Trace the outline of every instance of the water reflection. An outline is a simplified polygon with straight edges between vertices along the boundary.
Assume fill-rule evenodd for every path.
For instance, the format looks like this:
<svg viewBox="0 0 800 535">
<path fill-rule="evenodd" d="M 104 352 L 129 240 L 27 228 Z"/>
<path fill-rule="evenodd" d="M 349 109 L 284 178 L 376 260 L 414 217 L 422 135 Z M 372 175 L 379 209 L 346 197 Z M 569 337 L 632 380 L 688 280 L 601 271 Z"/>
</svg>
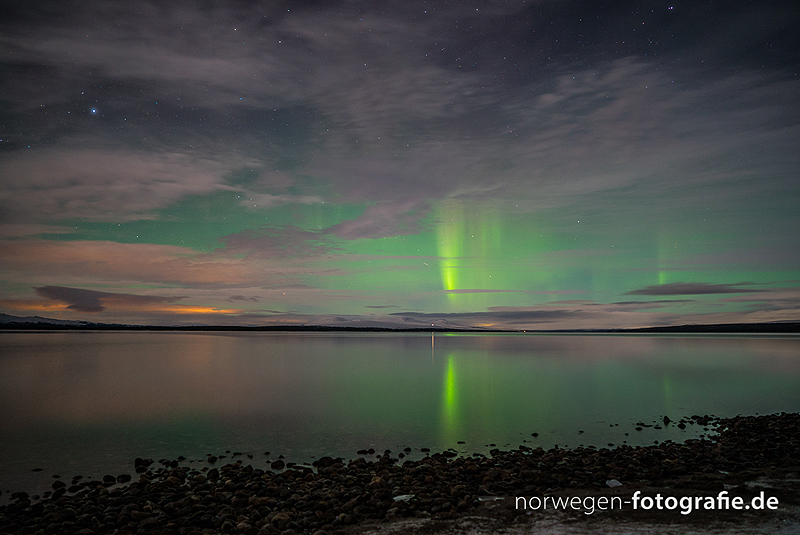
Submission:
<svg viewBox="0 0 800 535">
<path fill-rule="evenodd" d="M 459 421 L 460 417 L 458 403 L 458 386 L 455 365 L 455 356 L 451 353 L 447 358 L 446 370 L 444 376 L 442 407 L 443 410 L 441 442 L 448 443 L 456 442 L 461 431 Z"/>
<path fill-rule="evenodd" d="M 629 412 L 786 410 L 798 401 L 797 379 L 800 374 L 798 339 L 699 339 L 643 337 L 601 337 L 443 336 L 431 337 L 431 358 L 423 357 L 427 340 L 422 336 L 203 335 L 174 333 L 31 333 L 0 336 L 0 425 L 5 428 L 58 422 L 91 423 L 179 418 L 189 414 L 225 419 L 270 416 L 364 421 L 366 426 L 391 420 L 400 425 L 411 419 L 433 431 L 441 417 L 442 436 L 449 436 L 459 429 L 492 432 L 516 426 L 521 417 L 535 424 L 556 425 L 566 415 L 578 412 L 591 417 Z"/>
<path fill-rule="evenodd" d="M 533 336 L 527 335 L 441 335 L 415 334 L 356 334 L 105 333 L 2 333 L 0 339 L 0 455 L 27 471 L 47 459 L 54 467 L 73 462 L 96 463 L 97 457 L 126 464 L 136 456 L 167 457 L 196 456 L 233 449 L 248 452 L 272 451 L 302 458 L 323 455 L 352 455 L 358 449 L 372 446 L 377 450 L 424 446 L 484 451 L 488 443 L 540 446 L 619 443 L 651 443 L 656 440 L 687 438 L 687 433 L 673 428 L 658 435 L 632 432 L 634 421 L 708 413 L 727 415 L 800 410 L 800 339 L 793 337 Z M 0 481 L 9 481 L 13 465 L 0 468 Z"/>
<path fill-rule="evenodd" d="M 713 413 L 722 416 L 743 413 L 764 413 L 800 409 L 799 375 L 800 347 L 796 338 L 748 339 L 715 338 L 601 337 L 584 336 L 536 339 L 493 337 L 479 337 L 470 348 L 458 341 L 451 345 L 440 336 L 439 346 L 455 346 L 457 350 L 447 352 L 441 366 L 439 447 L 453 447 L 458 440 L 466 440 L 468 444 L 484 444 L 488 441 L 512 443 L 537 431 L 539 441 L 577 446 L 580 442 L 603 444 L 612 439 L 616 443 L 646 443 L 654 437 L 632 436 L 620 432 L 610 437 L 608 428 L 628 425 L 639 420 L 654 421 L 668 414 L 673 420 L 685 415 Z M 580 437 L 574 436 L 578 429 L 584 431 Z"/>
</svg>

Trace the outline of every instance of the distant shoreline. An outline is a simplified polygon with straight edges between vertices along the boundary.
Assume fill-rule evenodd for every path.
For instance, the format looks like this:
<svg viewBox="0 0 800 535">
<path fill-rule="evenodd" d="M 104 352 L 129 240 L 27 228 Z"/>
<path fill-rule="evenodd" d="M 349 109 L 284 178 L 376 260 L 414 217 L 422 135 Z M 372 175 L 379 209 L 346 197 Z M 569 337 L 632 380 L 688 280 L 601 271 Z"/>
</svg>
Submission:
<svg viewBox="0 0 800 535">
<path fill-rule="evenodd" d="M 712 334 L 800 334 L 800 322 L 745 323 L 665 326 L 633 328 L 629 329 L 568 329 L 558 330 L 530 329 L 522 330 L 432 327 L 415 327 L 411 328 L 342 326 L 328 325 L 282 325 L 278 326 L 214 325 L 188 325 L 180 326 L 109 324 L 74 321 L 70 322 L 37 317 L 35 321 L 23 321 L 7 320 L 0 322 L 0 331 L 127 331 L 238 332 L 355 332 L 413 333 L 498 333 L 563 334 L 679 334 L 687 333 Z"/>
</svg>

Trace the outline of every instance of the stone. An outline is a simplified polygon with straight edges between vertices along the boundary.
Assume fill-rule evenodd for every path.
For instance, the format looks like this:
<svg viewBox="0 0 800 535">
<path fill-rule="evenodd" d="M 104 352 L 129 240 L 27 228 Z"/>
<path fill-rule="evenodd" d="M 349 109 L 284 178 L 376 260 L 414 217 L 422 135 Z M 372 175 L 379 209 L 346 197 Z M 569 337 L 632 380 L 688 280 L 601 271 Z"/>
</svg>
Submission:
<svg viewBox="0 0 800 535">
<path fill-rule="evenodd" d="M 111 477 L 99 481 L 77 477 L 70 488 L 76 495 L 66 494 L 67 482 L 54 481 L 52 495 L 42 498 L 15 491 L 8 505 L 0 507 L 0 520 L 14 526 L 10 533 L 73 532 L 84 529 L 96 533 L 161 533 L 165 535 L 234 532 L 250 535 L 273 535 L 290 530 L 296 533 L 334 532 L 355 524 L 433 514 L 437 518 L 452 518 L 457 514 L 470 514 L 470 509 L 505 497 L 571 489 L 594 489 L 641 483 L 658 487 L 670 485 L 677 476 L 703 481 L 745 471 L 773 470 L 795 465 L 800 439 L 800 414 L 785 414 L 766 417 L 737 417 L 729 419 L 697 417 L 718 434 L 706 439 L 691 439 L 682 444 L 670 442 L 636 448 L 628 445 L 608 448 L 544 448 L 491 449 L 491 458 L 479 453 L 460 457 L 451 449 L 399 464 L 387 450 L 378 460 L 361 458 L 349 461 L 322 457 L 309 465 L 299 464 L 278 474 L 243 464 L 242 458 L 231 464 L 194 470 L 164 459 L 157 470 L 149 470 L 145 458 L 134 464 L 146 470 L 138 480 L 123 486 L 104 487 Z"/>
</svg>

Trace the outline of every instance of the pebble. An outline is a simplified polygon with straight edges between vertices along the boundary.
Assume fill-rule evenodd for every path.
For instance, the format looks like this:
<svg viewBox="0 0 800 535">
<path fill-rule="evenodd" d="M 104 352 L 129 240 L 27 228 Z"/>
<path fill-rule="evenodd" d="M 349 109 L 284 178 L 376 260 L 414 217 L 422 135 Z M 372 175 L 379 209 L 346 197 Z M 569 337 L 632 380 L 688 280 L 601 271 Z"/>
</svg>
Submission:
<svg viewBox="0 0 800 535">
<path fill-rule="evenodd" d="M 783 414 L 722 419 L 702 415 L 680 420 L 714 428 L 717 434 L 705 439 L 690 439 L 681 444 L 668 441 L 653 446 L 635 447 L 623 444 L 614 448 L 531 448 L 524 445 L 508 450 L 493 449 L 490 455 L 457 456 L 452 450 L 425 455 L 421 460 L 400 462 L 388 451 L 369 460 L 362 457 L 347 461 L 341 458 L 322 457 L 308 465 L 289 465 L 280 460 L 269 464 L 272 470 L 253 467 L 242 460 L 200 470 L 166 461 L 154 466 L 151 459 L 135 459 L 133 467 L 139 479 L 125 483 L 123 476 L 106 475 L 101 481 L 74 477 L 72 486 L 54 480 L 52 495 L 41 498 L 22 492 L 11 493 L 11 503 L 0 507 L 0 534 L 68 532 L 72 533 L 167 534 L 242 533 L 249 535 L 332 534 L 347 531 L 350 526 L 367 521 L 390 521 L 419 516 L 449 519 L 504 496 L 543 494 L 561 489 L 584 489 L 639 484 L 659 486 L 671 478 L 700 474 L 783 467 L 797 462 L 800 445 L 800 414 Z M 112 478 L 123 485 L 110 485 Z"/>
</svg>

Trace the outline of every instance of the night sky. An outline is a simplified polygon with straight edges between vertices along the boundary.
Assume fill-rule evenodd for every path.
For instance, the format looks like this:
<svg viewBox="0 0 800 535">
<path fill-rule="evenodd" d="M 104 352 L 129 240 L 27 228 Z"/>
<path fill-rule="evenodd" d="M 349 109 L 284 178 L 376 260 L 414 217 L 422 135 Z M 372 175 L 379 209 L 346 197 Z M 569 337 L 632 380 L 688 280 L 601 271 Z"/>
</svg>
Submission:
<svg viewBox="0 0 800 535">
<path fill-rule="evenodd" d="M 606 328 L 677 324 L 800 320 L 800 4 L 793 1 L 669 2 L 445 1 L 127 2 L 3 1 L 0 22 L 0 312 L 14 315 L 142 324 L 233 324 L 460 325 L 520 329 Z"/>
</svg>

